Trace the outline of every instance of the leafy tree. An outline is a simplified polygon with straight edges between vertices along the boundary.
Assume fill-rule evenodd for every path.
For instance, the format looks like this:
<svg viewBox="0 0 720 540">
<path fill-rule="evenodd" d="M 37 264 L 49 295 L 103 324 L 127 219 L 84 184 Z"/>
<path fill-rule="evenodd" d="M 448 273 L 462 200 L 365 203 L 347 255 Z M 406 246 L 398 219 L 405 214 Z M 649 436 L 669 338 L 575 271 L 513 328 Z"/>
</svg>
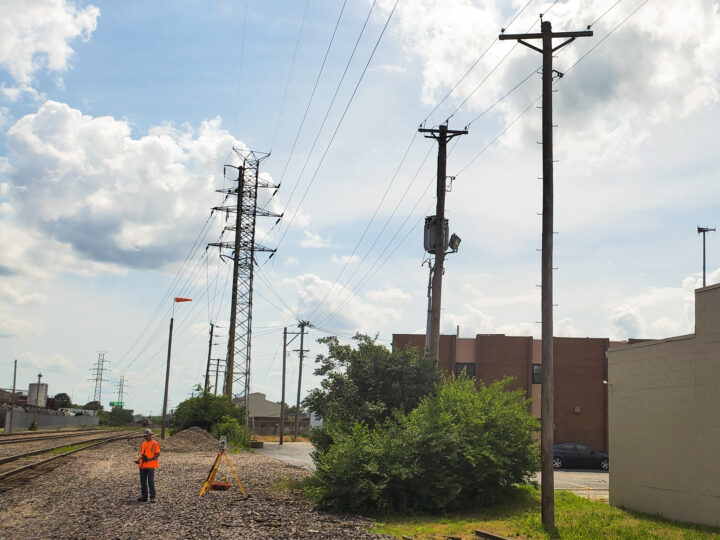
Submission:
<svg viewBox="0 0 720 540">
<path fill-rule="evenodd" d="M 371 427 L 387 418 L 394 411 L 407 412 L 415 407 L 425 395 L 431 392 L 439 377 L 434 361 L 427 359 L 412 348 L 392 351 L 377 343 L 369 336 L 358 334 L 353 338 L 357 343 L 357 349 L 350 345 L 341 345 L 335 336 L 323 338 L 317 341 L 328 346 L 328 356 L 318 355 L 315 374 L 324 377 L 320 388 L 310 392 L 303 405 L 325 420 L 338 420 L 352 422 L 365 422 Z"/>
<path fill-rule="evenodd" d="M 72 408 L 72 401 L 69 395 L 65 393 L 57 393 L 53 398 L 56 408 Z"/>
<path fill-rule="evenodd" d="M 194 426 L 200 427 L 208 431 L 225 416 L 244 422 L 244 410 L 230 403 L 227 397 L 214 395 L 198 386 L 196 390 L 201 394 L 181 402 L 175 409 L 170 424 L 172 433 Z"/>
<path fill-rule="evenodd" d="M 361 422 L 372 428 L 389 417 L 395 412 L 406 413 L 416 407 L 424 396 L 431 392 L 439 378 L 439 374 L 433 361 L 425 358 L 413 348 L 392 351 L 377 343 L 369 336 L 358 334 L 354 337 L 357 346 L 341 345 L 336 337 L 321 338 L 317 341 L 328 346 L 328 355 L 318 355 L 316 362 L 318 366 L 314 373 L 325 377 L 321 382 L 321 388 L 312 390 L 303 402 L 306 409 L 314 412 L 324 420 L 323 425 L 310 432 L 316 455 L 327 451 L 337 433 L 350 431 L 355 423 Z"/>
<path fill-rule="evenodd" d="M 99 415 L 100 416 L 99 421 L 100 425 L 119 426 L 129 425 L 133 424 L 133 410 L 126 409 L 116 406 L 111 409 L 111 412 L 101 411 Z"/>
<path fill-rule="evenodd" d="M 251 433 L 248 427 L 236 418 L 228 416 L 224 416 L 212 427 L 212 435 L 219 439 L 222 435 L 226 437 L 228 443 L 235 447 L 244 448 L 249 448 L 250 445 Z"/>
<path fill-rule="evenodd" d="M 407 415 L 398 414 L 373 428 L 358 422 L 350 431 L 329 431 L 334 443 L 323 453 L 316 453 L 316 475 L 308 490 L 317 503 L 338 509 L 355 511 L 363 509 L 443 511 L 497 502 L 515 484 L 526 483 L 539 468 L 539 452 L 531 434 L 538 429 L 537 420 L 528 413 L 528 401 L 521 390 L 511 392 L 506 390 L 510 378 L 476 389 L 473 380 L 462 376 L 449 378 Z"/>
<path fill-rule="evenodd" d="M 103 411 L 104 409 L 103 405 L 100 402 L 96 401 L 92 401 L 87 403 L 83 406 L 81 408 L 85 410 L 90 410 Z"/>
</svg>

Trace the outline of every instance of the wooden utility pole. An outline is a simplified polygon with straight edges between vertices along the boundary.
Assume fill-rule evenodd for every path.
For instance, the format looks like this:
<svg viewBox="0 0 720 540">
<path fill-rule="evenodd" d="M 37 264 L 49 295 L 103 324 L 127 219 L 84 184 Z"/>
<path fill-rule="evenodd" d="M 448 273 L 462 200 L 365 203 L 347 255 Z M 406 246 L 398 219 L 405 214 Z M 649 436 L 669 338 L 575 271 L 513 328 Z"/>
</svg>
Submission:
<svg viewBox="0 0 720 540">
<path fill-rule="evenodd" d="M 302 372 L 304 353 L 304 340 L 305 328 L 309 325 L 309 321 L 300 321 L 299 325 L 300 331 L 299 367 L 298 378 L 298 385 L 297 394 L 296 409 L 294 431 L 294 439 L 297 439 L 299 432 L 299 425 L 300 403 L 301 394 Z"/>
<path fill-rule="evenodd" d="M 542 220 L 542 261 L 541 266 L 542 356 L 541 421 L 541 494 L 542 522 L 546 529 L 555 528 L 554 495 L 553 443 L 554 408 L 553 403 L 553 284 L 552 276 L 553 233 L 553 154 L 552 115 L 553 53 L 578 38 L 593 36 L 593 31 L 563 32 L 552 32 L 550 21 L 542 21 L 541 26 L 541 33 L 517 34 L 500 34 L 499 40 L 515 40 L 543 55 L 542 84 L 543 199 Z M 542 49 L 528 43 L 525 39 L 542 39 Z M 552 38 L 569 38 L 555 48 L 552 44 Z M 564 75 L 558 72 L 559 78 Z"/>
<path fill-rule="evenodd" d="M 161 439 L 165 440 L 166 417 L 168 397 L 170 363 L 171 359 L 172 337 L 173 331 L 174 317 L 171 317 L 170 321 L 168 347 L 166 368 L 166 372 L 164 394 L 161 429 Z"/>
<path fill-rule="evenodd" d="M 10 420 L 9 429 L 4 430 L 8 433 L 12 432 L 14 412 L 15 400 L 16 384 L 17 362 L 17 358 L 14 361 L 14 367 L 13 384 L 11 400 Z"/>
<path fill-rule="evenodd" d="M 447 158 L 447 142 L 456 136 L 467 134 L 467 130 L 449 130 L 447 124 L 442 124 L 436 129 L 419 128 L 419 132 L 426 133 L 425 137 L 434 139 L 438 141 L 437 181 L 436 192 L 437 196 L 435 222 L 435 246 L 434 250 L 435 262 L 432 271 L 432 279 L 430 335 L 429 355 L 437 364 L 439 357 L 440 325 L 442 284 L 444 268 L 446 228 L 445 223 L 446 166 Z"/>
<path fill-rule="evenodd" d="M 210 328 L 210 334 L 207 360 L 205 382 L 205 391 L 208 393 L 210 384 L 209 382 L 210 372 L 210 368 L 212 349 L 214 333 L 214 325 L 215 324 L 211 323 Z"/>
<path fill-rule="evenodd" d="M 281 446 L 284 442 L 285 407 L 285 394 L 286 372 L 287 346 L 287 327 L 285 327 L 283 331 L 283 346 L 282 369 L 281 405 L 279 432 L 279 443 Z"/>
</svg>

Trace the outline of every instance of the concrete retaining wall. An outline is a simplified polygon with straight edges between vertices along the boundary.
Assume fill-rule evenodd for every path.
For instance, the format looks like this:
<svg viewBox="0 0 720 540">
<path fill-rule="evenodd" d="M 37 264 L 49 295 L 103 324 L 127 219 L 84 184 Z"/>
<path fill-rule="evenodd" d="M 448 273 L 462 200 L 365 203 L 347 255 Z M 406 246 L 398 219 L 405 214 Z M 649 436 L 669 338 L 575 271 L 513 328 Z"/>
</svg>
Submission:
<svg viewBox="0 0 720 540">
<path fill-rule="evenodd" d="M 34 420 L 37 424 L 39 429 L 47 429 L 72 426 L 95 426 L 99 424 L 99 417 L 95 416 L 71 416 L 51 414 L 41 412 L 26 412 L 22 407 L 15 407 L 13 417 L 12 431 L 25 431 Z M 7 432 L 10 424 L 10 410 L 5 413 L 5 432 Z"/>
</svg>

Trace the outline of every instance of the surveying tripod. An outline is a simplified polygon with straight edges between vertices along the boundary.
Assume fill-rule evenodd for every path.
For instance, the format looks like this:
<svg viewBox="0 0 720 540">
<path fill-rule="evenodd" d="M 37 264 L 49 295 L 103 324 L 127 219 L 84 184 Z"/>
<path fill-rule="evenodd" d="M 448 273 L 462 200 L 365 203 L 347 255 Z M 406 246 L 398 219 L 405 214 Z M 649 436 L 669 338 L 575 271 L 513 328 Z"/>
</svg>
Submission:
<svg viewBox="0 0 720 540">
<path fill-rule="evenodd" d="M 226 452 L 227 446 L 227 442 L 226 437 L 220 437 L 219 448 L 219 452 L 211 468 L 207 478 L 203 485 L 199 495 L 201 496 L 212 488 L 215 477 L 223 456 L 224 456 L 242 493 L 243 497 L 246 497 L 245 492 L 233 467 Z"/>
</svg>

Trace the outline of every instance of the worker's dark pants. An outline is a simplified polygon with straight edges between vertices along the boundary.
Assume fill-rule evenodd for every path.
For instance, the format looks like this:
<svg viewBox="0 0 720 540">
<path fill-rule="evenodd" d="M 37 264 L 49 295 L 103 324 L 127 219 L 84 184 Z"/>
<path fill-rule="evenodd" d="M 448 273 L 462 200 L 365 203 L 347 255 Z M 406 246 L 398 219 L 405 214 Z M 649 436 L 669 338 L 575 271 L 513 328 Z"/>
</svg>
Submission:
<svg viewBox="0 0 720 540">
<path fill-rule="evenodd" d="M 144 499 L 148 497 L 148 489 L 150 498 L 155 498 L 156 494 L 155 489 L 154 477 L 155 469 L 153 468 L 141 468 L 140 471 L 141 495 Z"/>
</svg>

